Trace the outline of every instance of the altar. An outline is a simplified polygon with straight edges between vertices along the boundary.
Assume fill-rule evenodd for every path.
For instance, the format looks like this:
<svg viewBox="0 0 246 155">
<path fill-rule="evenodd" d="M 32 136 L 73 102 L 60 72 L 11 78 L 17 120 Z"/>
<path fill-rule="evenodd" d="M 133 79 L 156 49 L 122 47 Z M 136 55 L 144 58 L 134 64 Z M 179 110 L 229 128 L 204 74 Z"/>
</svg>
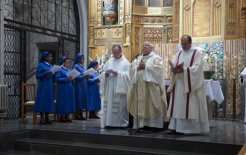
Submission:
<svg viewBox="0 0 246 155">
<path fill-rule="evenodd" d="M 220 104 L 224 101 L 224 97 L 223 92 L 221 88 L 220 82 L 216 80 L 208 79 L 209 80 L 204 80 L 204 88 L 205 94 L 207 98 L 208 103 L 212 103 L 210 102 L 215 101 L 219 104 Z M 168 86 L 169 86 L 170 82 L 170 80 L 165 80 L 165 85 Z"/>
</svg>

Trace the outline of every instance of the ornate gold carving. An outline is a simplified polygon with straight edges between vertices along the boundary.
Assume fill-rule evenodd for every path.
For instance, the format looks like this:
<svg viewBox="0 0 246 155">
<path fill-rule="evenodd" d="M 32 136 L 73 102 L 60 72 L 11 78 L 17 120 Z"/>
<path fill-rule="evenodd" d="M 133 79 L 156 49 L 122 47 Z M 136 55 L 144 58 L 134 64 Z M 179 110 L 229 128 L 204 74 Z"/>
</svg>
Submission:
<svg viewBox="0 0 246 155">
<path fill-rule="evenodd" d="M 94 24 L 94 22 L 95 18 L 91 16 L 89 22 L 92 27 Z"/>
<path fill-rule="evenodd" d="M 122 28 L 114 28 L 116 29 L 112 29 L 113 33 L 112 39 L 113 38 L 122 38 Z"/>
<path fill-rule="evenodd" d="M 161 46 L 161 50 L 157 51 L 157 54 L 161 56 L 163 59 L 163 64 L 168 64 L 168 60 L 171 59 L 172 61 L 175 57 L 176 53 L 176 44 L 172 43 L 167 43 L 159 45 Z M 165 79 L 169 79 L 170 77 L 170 69 L 169 65 L 164 65 L 164 77 Z"/>
<path fill-rule="evenodd" d="M 133 23 L 136 24 L 141 24 L 141 16 L 133 15 L 132 19 L 133 17 Z"/>
<path fill-rule="evenodd" d="M 120 4 L 119 9 L 120 7 L 119 12 L 119 24 L 122 25 L 124 24 L 124 0 L 120 0 Z"/>
<path fill-rule="evenodd" d="M 131 15 L 129 14 L 125 14 L 125 23 L 131 23 Z"/>
<path fill-rule="evenodd" d="M 98 24 L 97 22 L 98 26 L 101 26 L 102 24 L 102 18 L 101 20 L 102 12 L 101 14 L 102 6 L 102 1 L 100 0 L 98 0 L 97 7 L 97 20 Z"/>
<path fill-rule="evenodd" d="M 180 17 L 179 19 L 180 13 L 180 1 L 178 0 L 174 0 L 173 16 L 173 42 L 178 42 L 179 40 L 179 27 L 180 21 L 179 22 Z"/>
<path fill-rule="evenodd" d="M 246 39 L 239 39 L 237 40 L 226 40 L 225 43 L 224 59 L 223 63 L 224 65 L 224 69 L 223 67 L 226 76 L 227 86 L 227 90 L 225 93 L 227 97 L 226 104 L 228 116 L 229 118 L 232 117 L 233 111 L 233 104 L 236 104 L 236 113 L 237 117 L 242 113 L 241 109 L 242 103 L 240 95 L 240 87 L 238 79 L 238 76 L 243 68 L 245 67 L 245 53 Z M 233 96 L 233 83 L 235 79 L 236 87 L 236 96 Z M 237 102 L 233 102 L 233 97 L 235 97 L 236 101 Z"/>
<path fill-rule="evenodd" d="M 226 34 L 230 36 L 231 34 L 231 36 L 235 36 L 236 35 L 236 31 L 237 25 L 236 21 L 229 21 L 227 24 Z"/>
<path fill-rule="evenodd" d="M 235 3 L 234 0 L 229 2 L 229 6 L 230 8 L 234 8 L 235 7 Z"/>
<path fill-rule="evenodd" d="M 221 1 L 219 0 L 215 2 L 214 1 L 214 5 L 217 9 L 218 8 L 221 6 Z"/>
<path fill-rule="evenodd" d="M 96 29 L 96 34 L 95 38 L 98 39 L 100 39 L 107 38 L 107 34 L 106 36 L 107 32 L 106 29 Z"/>
<path fill-rule="evenodd" d="M 173 7 L 165 7 L 163 8 L 162 9 L 162 14 L 167 15 L 172 15 L 173 11 Z"/>
<path fill-rule="evenodd" d="M 148 24 L 163 25 L 171 24 L 172 22 L 172 17 L 162 16 L 147 16 L 137 15 L 133 15 L 133 22 L 136 24 Z"/>
<path fill-rule="evenodd" d="M 140 48 L 139 50 L 140 44 L 140 27 L 135 27 L 134 30 L 135 28 L 134 35 L 133 49 L 133 53 L 132 58 L 136 55 L 140 53 Z"/>
<path fill-rule="evenodd" d="M 126 36 L 125 42 L 125 46 L 130 45 L 131 31 L 131 24 L 126 24 L 125 31 L 125 38 Z"/>
<path fill-rule="evenodd" d="M 94 27 L 90 27 L 89 30 L 89 46 L 93 46 L 94 44 Z"/>
<path fill-rule="evenodd" d="M 238 31 L 239 25 L 239 16 L 237 15 L 238 11 L 236 10 L 240 9 L 238 7 L 238 3 L 239 5 L 238 1 L 230 0 L 228 0 L 227 4 L 228 6 L 226 14 L 227 13 L 226 23 L 225 32 L 226 32 L 227 38 L 233 37 L 237 37 L 238 33 L 236 33 L 240 31 Z"/>
<path fill-rule="evenodd" d="M 167 28 L 167 41 L 168 43 L 172 43 L 173 41 L 173 37 L 172 28 Z"/>
<path fill-rule="evenodd" d="M 98 46 L 103 45 L 107 45 L 107 43 L 108 41 L 104 39 L 98 39 L 96 40 L 95 41 L 95 45 Z"/>
<path fill-rule="evenodd" d="M 242 20 L 246 20 L 246 8 L 242 9 L 241 15 L 242 13 L 241 17 L 242 15 Z"/>
<path fill-rule="evenodd" d="M 185 11 L 189 11 L 191 7 L 190 4 L 186 4 L 188 5 L 185 5 L 184 9 Z"/>
<path fill-rule="evenodd" d="M 149 40 L 147 41 L 154 40 L 162 40 L 162 29 L 160 28 L 144 28 L 144 40 Z"/>
<path fill-rule="evenodd" d="M 210 1 L 206 0 L 198 0 L 200 1 L 195 1 L 194 5 L 193 22 L 193 36 L 200 37 L 210 36 Z"/>
<path fill-rule="evenodd" d="M 133 13 L 142 14 L 146 14 L 147 12 L 148 7 L 147 9 L 147 7 L 143 7 L 133 6 Z"/>
</svg>

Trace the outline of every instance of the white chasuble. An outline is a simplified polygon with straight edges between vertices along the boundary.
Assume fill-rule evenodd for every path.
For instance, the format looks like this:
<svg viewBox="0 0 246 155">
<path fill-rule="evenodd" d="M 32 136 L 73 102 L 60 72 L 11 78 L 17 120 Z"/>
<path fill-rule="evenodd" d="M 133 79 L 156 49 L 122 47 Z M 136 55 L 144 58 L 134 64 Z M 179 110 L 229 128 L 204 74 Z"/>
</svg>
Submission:
<svg viewBox="0 0 246 155">
<path fill-rule="evenodd" d="M 163 122 L 167 120 L 166 116 L 167 110 L 166 98 L 166 94 L 163 75 L 163 63 L 162 58 L 153 52 L 152 51 L 149 55 L 145 56 L 139 56 L 131 65 L 130 69 L 130 73 L 131 87 L 128 93 L 128 110 L 134 118 L 134 128 L 141 128 L 145 126 L 160 128 L 163 128 Z M 141 60 L 145 62 L 146 65 L 144 70 L 136 70 Z"/>
<path fill-rule="evenodd" d="M 108 126 L 115 127 L 128 127 L 129 117 L 127 110 L 127 94 L 129 87 L 129 70 L 130 64 L 126 58 L 122 55 L 123 56 L 119 59 L 110 58 L 106 63 L 103 68 L 103 72 L 100 76 L 100 91 L 102 103 L 103 116 L 102 123 L 102 127 Z M 110 69 L 118 72 L 118 74 L 116 75 L 110 74 L 109 77 L 105 77 L 105 72 Z"/>
</svg>

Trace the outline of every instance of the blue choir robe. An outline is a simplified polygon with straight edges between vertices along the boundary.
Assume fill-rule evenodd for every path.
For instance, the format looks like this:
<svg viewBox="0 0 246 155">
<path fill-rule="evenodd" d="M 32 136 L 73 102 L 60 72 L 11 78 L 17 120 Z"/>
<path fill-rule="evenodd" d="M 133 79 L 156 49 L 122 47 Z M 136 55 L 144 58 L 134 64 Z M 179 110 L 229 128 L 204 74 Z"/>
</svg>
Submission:
<svg viewBox="0 0 246 155">
<path fill-rule="evenodd" d="M 43 74 L 43 73 L 51 70 L 52 65 L 46 62 L 42 62 L 38 64 L 36 69 L 37 87 L 37 91 L 35 100 L 34 111 L 37 112 L 54 112 L 54 103 L 53 84 L 53 74 Z"/>
<path fill-rule="evenodd" d="M 70 70 L 64 67 L 62 67 L 56 74 L 55 78 L 57 83 L 57 91 L 56 108 L 56 112 L 57 114 L 61 114 L 74 113 L 75 111 L 75 102 L 74 91 L 72 81 L 68 79 L 67 74 Z"/>
<path fill-rule="evenodd" d="M 87 109 L 88 96 L 87 85 L 87 78 L 83 77 L 83 73 L 85 70 L 85 69 L 82 65 L 78 64 L 75 64 L 73 68 L 77 70 L 82 74 L 76 78 L 75 81 L 74 88 L 75 92 L 75 96 L 76 108 L 81 109 Z"/>
<path fill-rule="evenodd" d="M 101 108 L 101 101 L 99 89 L 99 84 L 97 80 L 94 79 L 97 77 L 98 77 L 98 73 L 95 73 L 89 77 L 88 80 L 87 87 L 88 85 L 88 109 L 89 111 L 96 110 L 100 110 Z"/>
</svg>

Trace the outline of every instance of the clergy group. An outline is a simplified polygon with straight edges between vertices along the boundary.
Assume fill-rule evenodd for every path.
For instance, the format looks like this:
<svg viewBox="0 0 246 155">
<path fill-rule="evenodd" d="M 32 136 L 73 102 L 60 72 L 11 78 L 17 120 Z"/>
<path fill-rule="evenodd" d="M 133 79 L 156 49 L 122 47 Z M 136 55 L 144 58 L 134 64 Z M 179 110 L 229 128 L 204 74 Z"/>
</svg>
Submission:
<svg viewBox="0 0 246 155">
<path fill-rule="evenodd" d="M 84 66 L 84 55 L 77 52 L 73 65 L 68 57 L 61 57 L 61 66 L 56 72 L 52 71 L 52 56 L 48 51 L 42 52 L 40 61 L 36 68 L 37 90 L 34 111 L 41 114 L 40 124 L 53 124 L 49 119 L 49 113 L 56 113 L 59 117 L 59 122 L 71 122 L 71 113 L 78 120 L 85 120 L 82 110 L 87 110 L 91 119 L 99 118 L 97 112 L 101 110 L 101 128 L 110 128 L 114 127 L 140 129 L 163 129 L 165 124 L 168 124 L 168 133 L 197 134 L 209 132 L 208 113 L 203 81 L 204 81 L 203 73 L 202 52 L 192 45 L 192 37 L 184 34 L 181 38 L 182 50 L 176 52 L 176 57 L 167 64 L 163 64 L 163 59 L 156 53 L 153 45 L 148 42 L 143 42 L 141 54 L 137 55 L 131 63 L 124 56 L 120 45 L 113 45 L 112 50 L 112 57 L 104 64 L 101 74 L 97 72 L 89 75 L 85 74 L 86 70 L 91 68 L 98 70 L 98 62 L 94 60 L 90 62 L 89 66 Z M 163 65 L 170 65 L 170 86 L 166 89 L 164 79 L 164 69 Z M 74 78 L 68 74 L 71 69 L 76 69 L 80 74 Z M 170 98 L 167 104 L 166 93 L 170 93 Z"/>
</svg>

